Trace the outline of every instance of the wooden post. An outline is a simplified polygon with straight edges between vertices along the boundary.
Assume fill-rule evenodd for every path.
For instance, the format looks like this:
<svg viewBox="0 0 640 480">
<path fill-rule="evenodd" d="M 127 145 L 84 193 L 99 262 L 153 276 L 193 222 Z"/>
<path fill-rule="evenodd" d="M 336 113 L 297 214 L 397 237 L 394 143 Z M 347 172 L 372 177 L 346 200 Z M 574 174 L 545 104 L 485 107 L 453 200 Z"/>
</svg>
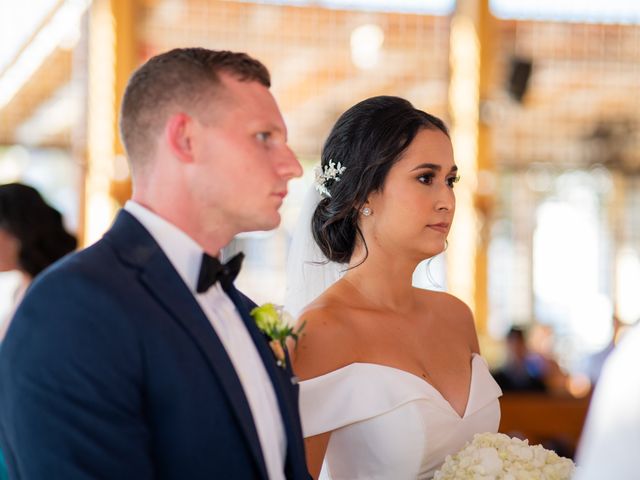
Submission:
<svg viewBox="0 0 640 480">
<path fill-rule="evenodd" d="M 488 0 L 459 0 L 451 22 L 450 61 L 451 71 L 449 101 L 452 125 L 451 134 L 456 162 L 460 169 L 462 181 L 456 188 L 457 207 L 455 220 L 449 240 L 447 259 L 449 291 L 466 302 L 474 312 L 479 334 L 484 335 L 487 329 L 488 308 L 487 255 L 489 224 L 493 195 L 490 179 L 493 173 L 489 126 L 482 123 L 480 107 L 490 94 L 493 61 L 492 40 L 495 30 Z"/>
<path fill-rule="evenodd" d="M 138 0 L 94 0 L 89 13 L 90 36 L 89 41 L 88 110 L 87 120 L 88 126 L 87 157 L 83 196 L 83 217 L 81 237 L 83 245 L 88 245 L 98 240 L 113 220 L 119 202 L 114 197 L 114 167 L 117 155 L 122 154 L 123 150 L 119 142 L 117 125 L 120 100 L 128 77 L 135 66 L 137 58 L 137 37 L 135 33 L 135 22 Z"/>
</svg>

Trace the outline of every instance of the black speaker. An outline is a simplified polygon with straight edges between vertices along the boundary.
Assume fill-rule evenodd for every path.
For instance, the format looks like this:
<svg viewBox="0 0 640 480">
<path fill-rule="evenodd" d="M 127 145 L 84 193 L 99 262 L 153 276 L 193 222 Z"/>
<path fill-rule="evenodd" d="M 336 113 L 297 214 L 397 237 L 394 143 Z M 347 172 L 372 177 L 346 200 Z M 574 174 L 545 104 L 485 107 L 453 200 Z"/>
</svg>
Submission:
<svg viewBox="0 0 640 480">
<path fill-rule="evenodd" d="M 515 57 L 510 60 L 510 72 L 508 84 L 508 90 L 510 94 L 516 101 L 521 103 L 526 92 L 532 71 L 532 61 L 529 59 Z"/>
</svg>

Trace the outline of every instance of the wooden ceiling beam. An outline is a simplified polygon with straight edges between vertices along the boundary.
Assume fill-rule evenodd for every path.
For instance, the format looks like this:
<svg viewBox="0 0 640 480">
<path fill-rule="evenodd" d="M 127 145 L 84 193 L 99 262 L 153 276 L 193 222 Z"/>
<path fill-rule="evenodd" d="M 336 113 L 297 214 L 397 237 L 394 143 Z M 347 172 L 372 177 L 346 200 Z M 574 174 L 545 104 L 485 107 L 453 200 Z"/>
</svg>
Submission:
<svg viewBox="0 0 640 480">
<path fill-rule="evenodd" d="M 16 143 L 15 133 L 20 124 L 30 118 L 43 103 L 50 98 L 55 91 L 70 81 L 72 69 L 72 51 L 58 48 L 41 64 L 38 69 L 5 107 L 0 110 L 0 143 L 9 144 Z"/>
</svg>

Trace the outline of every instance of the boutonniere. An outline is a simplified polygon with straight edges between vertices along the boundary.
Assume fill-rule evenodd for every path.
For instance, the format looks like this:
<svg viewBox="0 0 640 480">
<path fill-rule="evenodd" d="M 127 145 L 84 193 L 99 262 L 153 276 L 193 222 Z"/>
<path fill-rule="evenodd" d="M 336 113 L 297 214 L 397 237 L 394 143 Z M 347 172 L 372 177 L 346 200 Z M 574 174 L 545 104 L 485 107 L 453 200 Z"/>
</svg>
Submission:
<svg viewBox="0 0 640 480">
<path fill-rule="evenodd" d="M 279 366 L 285 369 L 286 365 L 286 357 L 285 353 L 286 345 L 286 341 L 289 337 L 293 339 L 296 344 L 305 324 L 303 323 L 297 330 L 292 327 L 293 319 L 288 313 L 284 311 L 282 306 L 275 305 L 271 303 L 266 303 L 251 310 L 250 314 L 253 318 L 258 328 L 269 337 L 270 341 L 269 343 Z"/>
</svg>

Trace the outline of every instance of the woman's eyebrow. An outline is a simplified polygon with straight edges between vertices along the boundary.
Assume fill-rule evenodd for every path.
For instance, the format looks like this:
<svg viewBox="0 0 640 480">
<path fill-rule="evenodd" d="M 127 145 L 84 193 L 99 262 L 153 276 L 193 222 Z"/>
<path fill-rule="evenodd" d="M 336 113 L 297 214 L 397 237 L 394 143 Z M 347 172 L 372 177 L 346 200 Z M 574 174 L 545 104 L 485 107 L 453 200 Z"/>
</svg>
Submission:
<svg viewBox="0 0 640 480">
<path fill-rule="evenodd" d="M 424 163 L 415 167 L 410 171 L 413 171 L 423 169 L 431 169 L 436 171 L 440 171 L 442 170 L 442 166 L 437 164 L 428 163 Z M 457 172 L 459 168 L 455 165 L 451 168 L 450 172 Z"/>
</svg>

